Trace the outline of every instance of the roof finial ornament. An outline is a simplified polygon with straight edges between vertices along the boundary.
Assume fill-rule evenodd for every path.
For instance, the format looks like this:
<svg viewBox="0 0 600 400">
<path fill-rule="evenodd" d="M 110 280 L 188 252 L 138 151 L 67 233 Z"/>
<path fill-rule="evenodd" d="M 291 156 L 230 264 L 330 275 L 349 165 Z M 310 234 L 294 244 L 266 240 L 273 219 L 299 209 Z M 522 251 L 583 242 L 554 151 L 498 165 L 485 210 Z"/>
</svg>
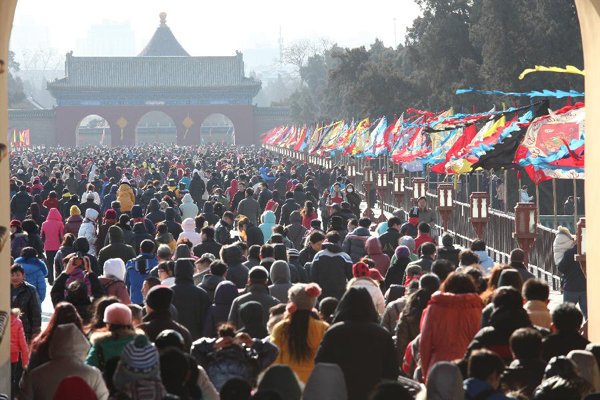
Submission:
<svg viewBox="0 0 600 400">
<path fill-rule="evenodd" d="M 165 26 L 166 24 L 166 18 L 167 14 L 166 12 L 162 12 L 159 14 L 161 26 Z"/>
</svg>

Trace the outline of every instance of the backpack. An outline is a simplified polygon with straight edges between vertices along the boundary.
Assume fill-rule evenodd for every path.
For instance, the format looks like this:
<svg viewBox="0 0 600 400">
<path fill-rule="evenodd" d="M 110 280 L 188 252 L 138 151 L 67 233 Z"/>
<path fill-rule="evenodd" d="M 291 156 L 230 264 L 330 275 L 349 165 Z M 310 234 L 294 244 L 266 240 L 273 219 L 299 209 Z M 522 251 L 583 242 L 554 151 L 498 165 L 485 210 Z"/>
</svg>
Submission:
<svg viewBox="0 0 600 400">
<path fill-rule="evenodd" d="M 77 281 L 82 281 L 86 284 L 88 297 L 92 295 L 91 285 L 88 274 L 84 270 L 80 268 L 76 268 L 74 272 L 69 275 L 65 284 L 65 297 L 67 297 L 68 291 L 67 289 L 70 283 Z"/>
</svg>

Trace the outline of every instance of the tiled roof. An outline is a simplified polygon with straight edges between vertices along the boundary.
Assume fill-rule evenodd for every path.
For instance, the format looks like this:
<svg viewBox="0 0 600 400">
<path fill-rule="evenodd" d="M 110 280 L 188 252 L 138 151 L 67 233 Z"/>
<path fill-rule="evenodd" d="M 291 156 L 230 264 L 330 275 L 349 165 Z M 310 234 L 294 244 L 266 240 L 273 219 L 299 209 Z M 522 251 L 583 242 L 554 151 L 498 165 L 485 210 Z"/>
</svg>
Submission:
<svg viewBox="0 0 600 400">
<path fill-rule="evenodd" d="M 171 30 L 166 24 L 166 13 L 161 13 L 160 16 L 161 22 L 155 33 L 148 44 L 142 51 L 139 56 L 143 57 L 150 56 L 189 56 L 189 55 L 177 40 Z"/>
<path fill-rule="evenodd" d="M 261 82 L 244 76 L 244 66 L 242 53 L 238 53 L 234 56 L 208 57 L 74 57 L 70 52 L 66 58 L 66 77 L 49 83 L 49 89 L 75 88 L 98 89 L 124 89 L 199 88 L 240 87 L 260 89 Z"/>
</svg>

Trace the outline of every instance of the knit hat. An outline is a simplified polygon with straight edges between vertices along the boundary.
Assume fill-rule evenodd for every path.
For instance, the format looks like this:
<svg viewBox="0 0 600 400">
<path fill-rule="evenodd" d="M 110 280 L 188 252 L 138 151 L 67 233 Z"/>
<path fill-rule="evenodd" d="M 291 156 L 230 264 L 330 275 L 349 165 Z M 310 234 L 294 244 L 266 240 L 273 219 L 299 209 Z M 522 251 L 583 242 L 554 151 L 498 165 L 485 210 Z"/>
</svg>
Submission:
<svg viewBox="0 0 600 400">
<path fill-rule="evenodd" d="M 151 288 L 148 292 L 146 301 L 147 305 L 151 308 L 156 311 L 169 309 L 172 301 L 173 295 L 173 291 L 168 287 L 164 285 L 158 285 Z"/>
<path fill-rule="evenodd" d="M 379 271 L 375 268 L 370 268 L 369 271 L 369 275 L 373 280 L 381 282 L 385 280 L 384 279 Z"/>
<path fill-rule="evenodd" d="M 53 400 L 79 400 L 83 399 L 88 400 L 96 400 L 97 398 L 95 393 L 84 379 L 79 376 L 69 376 L 62 379 L 53 397 Z"/>
<path fill-rule="evenodd" d="M 21 228 L 22 226 L 22 225 L 21 221 L 15 219 L 10 222 L 10 227 L 17 227 Z"/>
<path fill-rule="evenodd" d="M 106 210 L 105 215 L 105 219 L 110 220 L 116 220 L 117 218 L 117 214 L 115 210 L 111 208 L 111 209 Z"/>
<path fill-rule="evenodd" d="M 104 272 L 104 276 L 111 276 L 120 280 L 123 281 L 125 280 L 125 273 L 126 275 L 125 265 L 122 259 L 118 258 L 112 258 L 107 260 L 104 264 L 103 268 Z"/>
<path fill-rule="evenodd" d="M 414 238 L 413 238 L 410 236 L 404 236 L 400 238 L 399 245 L 407 246 L 411 253 L 414 252 L 416 246 Z"/>
<path fill-rule="evenodd" d="M 155 347 L 149 340 L 147 336 L 142 334 L 135 337 L 135 340 L 130 341 L 124 346 L 121 357 L 114 374 L 113 379 L 116 388 L 120 389 L 128 383 L 140 380 L 156 380 L 160 379 L 160 369 L 159 356 Z"/>
<path fill-rule="evenodd" d="M 293 248 L 291 249 L 287 249 L 287 251 L 289 258 L 299 258 L 300 254 L 298 250 Z"/>
<path fill-rule="evenodd" d="M 253 282 L 263 282 L 267 280 L 268 280 L 269 276 L 268 272 L 264 267 L 260 266 L 255 266 L 250 270 L 249 275 L 249 280 Z"/>
<path fill-rule="evenodd" d="M 410 257 L 410 253 L 411 253 L 408 247 L 404 245 L 398 245 L 395 250 L 395 254 L 396 258 L 406 258 Z"/>
<path fill-rule="evenodd" d="M 81 215 L 81 212 L 78 206 L 74 205 L 70 207 L 70 215 L 72 216 Z"/>
<path fill-rule="evenodd" d="M 131 325 L 132 321 L 132 314 L 130 308 L 125 305 L 121 303 L 115 303 L 110 305 L 105 309 L 103 322 L 108 324 L 121 325 Z"/>
<path fill-rule="evenodd" d="M 417 207 L 413 207 L 409 213 L 409 218 L 418 218 L 419 216 L 419 208 Z"/>
<path fill-rule="evenodd" d="M 357 262 L 359 263 L 354 264 L 352 269 L 353 273 L 353 276 L 356 278 L 362 277 L 366 277 L 370 276 L 370 271 L 368 265 L 362 262 Z"/>
<path fill-rule="evenodd" d="M 296 309 L 303 310 L 311 310 L 315 307 L 317 299 L 321 294 L 321 289 L 318 284 L 314 283 L 306 284 L 302 283 L 298 283 L 293 285 L 288 291 L 288 295 L 289 301 L 295 305 Z"/>
</svg>

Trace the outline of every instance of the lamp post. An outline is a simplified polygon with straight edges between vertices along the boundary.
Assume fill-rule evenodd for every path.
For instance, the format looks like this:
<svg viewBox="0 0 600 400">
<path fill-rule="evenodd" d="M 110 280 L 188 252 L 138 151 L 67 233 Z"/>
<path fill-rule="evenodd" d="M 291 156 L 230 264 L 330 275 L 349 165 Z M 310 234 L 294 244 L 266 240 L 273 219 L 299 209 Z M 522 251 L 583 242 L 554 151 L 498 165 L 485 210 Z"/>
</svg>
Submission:
<svg viewBox="0 0 600 400">
<path fill-rule="evenodd" d="M 520 248 L 524 251 L 525 255 L 524 265 L 528 265 L 529 254 L 538 235 L 537 230 L 537 218 L 538 210 L 535 203 L 517 203 L 515 210 L 515 231 L 512 236 L 517 240 Z"/>
<path fill-rule="evenodd" d="M 489 196 L 487 192 L 473 192 L 470 197 L 471 212 L 470 216 L 470 220 L 478 238 L 482 237 L 486 226 L 489 221 L 489 215 L 488 211 L 489 201 Z"/>
<path fill-rule="evenodd" d="M 575 260 L 579 262 L 582 270 L 585 276 L 587 277 L 586 263 L 587 241 L 586 225 L 586 221 L 585 217 L 580 218 L 577 224 L 577 233 L 576 238 L 577 242 L 578 252 L 575 256 Z"/>
<path fill-rule="evenodd" d="M 371 166 L 364 169 L 364 177 L 363 184 L 365 188 L 366 192 L 366 196 L 367 206 L 363 214 L 364 217 L 369 217 L 372 221 L 374 218 L 374 214 L 370 206 L 371 189 L 373 188 L 374 184 L 374 172 Z"/>
<path fill-rule="evenodd" d="M 353 185 L 355 184 L 356 176 L 356 164 L 352 163 L 353 164 L 349 164 L 347 168 L 347 176 L 350 181 Z"/>
<path fill-rule="evenodd" d="M 427 196 L 426 195 L 427 182 L 425 178 L 414 178 L 412 183 L 413 185 L 413 202 L 415 206 L 418 204 L 418 199 L 423 196 Z"/>
<path fill-rule="evenodd" d="M 405 194 L 405 175 L 401 173 L 396 173 L 393 177 L 393 189 L 392 193 L 393 193 L 400 208 L 403 206 L 403 202 Z"/>
<path fill-rule="evenodd" d="M 384 210 L 385 194 L 387 190 L 388 182 L 388 171 L 384 170 L 377 172 L 377 184 L 376 186 L 378 190 L 379 194 L 380 206 L 381 212 L 377 222 L 380 223 L 387 221 Z"/>
<path fill-rule="evenodd" d="M 438 185 L 438 200 L 437 209 L 443 221 L 444 227 L 444 231 L 448 231 L 448 222 L 454 210 L 454 194 L 453 185 L 448 183 Z"/>
</svg>

